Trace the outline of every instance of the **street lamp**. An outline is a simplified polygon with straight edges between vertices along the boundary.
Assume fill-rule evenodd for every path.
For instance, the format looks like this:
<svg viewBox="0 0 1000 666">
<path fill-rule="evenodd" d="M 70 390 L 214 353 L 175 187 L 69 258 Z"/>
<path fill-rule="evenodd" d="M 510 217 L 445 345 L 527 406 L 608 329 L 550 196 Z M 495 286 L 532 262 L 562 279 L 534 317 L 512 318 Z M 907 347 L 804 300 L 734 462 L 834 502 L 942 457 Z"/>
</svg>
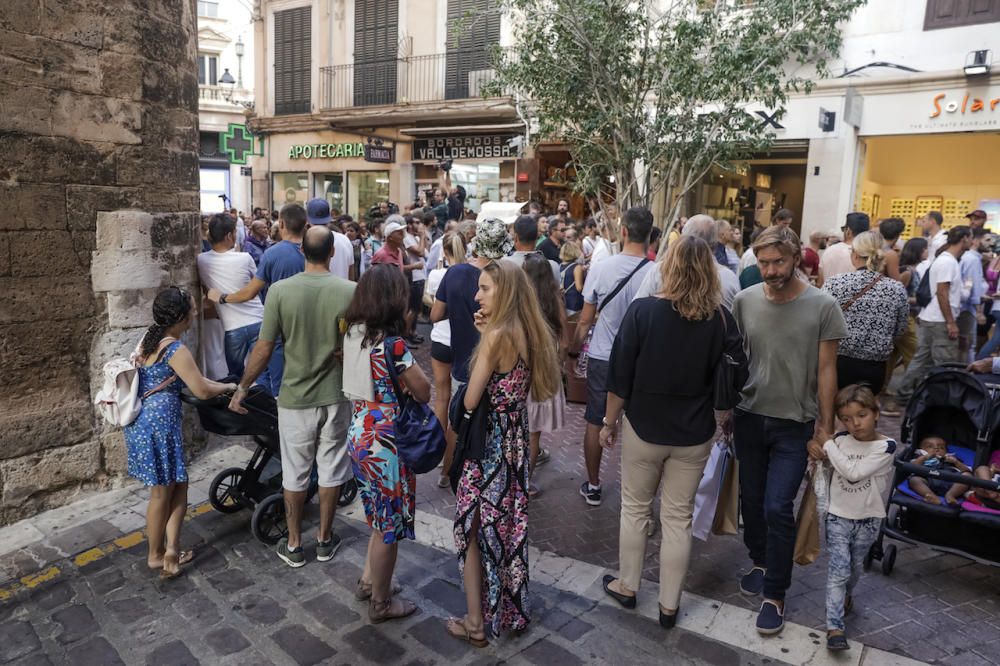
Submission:
<svg viewBox="0 0 1000 666">
<path fill-rule="evenodd" d="M 232 101 L 233 89 L 236 82 L 232 75 L 229 72 L 227 67 L 219 80 L 219 83 L 223 90 L 223 95 L 226 101 Z"/>
<path fill-rule="evenodd" d="M 242 90 L 242 58 L 244 54 L 244 44 L 240 35 L 234 45 L 235 49 L 235 54 L 238 60 L 237 86 Z"/>
</svg>

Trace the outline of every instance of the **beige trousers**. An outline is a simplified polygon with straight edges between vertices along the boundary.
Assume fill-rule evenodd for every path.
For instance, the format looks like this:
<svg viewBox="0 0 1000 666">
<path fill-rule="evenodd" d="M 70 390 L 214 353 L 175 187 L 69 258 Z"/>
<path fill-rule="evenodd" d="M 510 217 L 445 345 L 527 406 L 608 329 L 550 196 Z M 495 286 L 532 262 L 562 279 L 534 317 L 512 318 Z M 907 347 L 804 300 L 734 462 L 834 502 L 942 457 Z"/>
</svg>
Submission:
<svg viewBox="0 0 1000 666">
<path fill-rule="evenodd" d="M 630 591 L 639 591 L 647 540 L 647 528 L 652 512 L 652 503 L 662 479 L 660 519 L 661 530 L 659 605 L 666 610 L 677 610 L 689 560 L 692 540 L 691 527 L 695 496 L 714 440 L 691 446 L 662 446 L 642 441 L 625 418 L 622 435 L 620 549 L 619 553 L 621 584 Z"/>
</svg>

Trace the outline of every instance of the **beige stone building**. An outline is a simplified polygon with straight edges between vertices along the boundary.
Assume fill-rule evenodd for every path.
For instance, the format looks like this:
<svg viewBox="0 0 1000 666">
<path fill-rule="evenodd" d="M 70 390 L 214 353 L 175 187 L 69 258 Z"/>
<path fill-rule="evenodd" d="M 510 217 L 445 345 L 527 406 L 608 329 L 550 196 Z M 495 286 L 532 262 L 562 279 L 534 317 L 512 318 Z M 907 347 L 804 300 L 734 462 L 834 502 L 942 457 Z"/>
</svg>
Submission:
<svg viewBox="0 0 1000 666">
<path fill-rule="evenodd" d="M 518 181 L 528 180 L 531 163 L 520 158 L 514 138 L 525 134 L 512 99 L 482 97 L 482 86 L 492 78 L 490 50 L 504 42 L 506 20 L 495 11 L 493 0 L 263 0 L 258 4 L 255 25 L 256 110 L 250 126 L 264 141 L 263 155 L 253 159 L 253 204 L 277 208 L 292 200 L 302 203 L 315 196 L 327 197 L 332 207 L 359 219 L 375 203 L 388 199 L 402 206 L 438 180 L 434 165 L 443 158 L 454 158 L 453 181 L 466 187 L 473 211 L 484 201 L 513 200 L 518 195 Z"/>
<path fill-rule="evenodd" d="M 0 194 L 4 207 L 0 220 L 0 497 L 0 525 L 30 515 L 118 478 L 126 466 L 121 432 L 108 429 L 97 418 L 92 402 L 96 372 L 110 356 L 127 356 L 151 321 L 149 302 L 159 288 L 172 284 L 193 287 L 196 281 L 194 263 L 198 245 L 198 85 L 196 73 L 195 3 L 169 0 L 120 0 L 116 2 L 19 0 L 0 2 Z"/>
</svg>

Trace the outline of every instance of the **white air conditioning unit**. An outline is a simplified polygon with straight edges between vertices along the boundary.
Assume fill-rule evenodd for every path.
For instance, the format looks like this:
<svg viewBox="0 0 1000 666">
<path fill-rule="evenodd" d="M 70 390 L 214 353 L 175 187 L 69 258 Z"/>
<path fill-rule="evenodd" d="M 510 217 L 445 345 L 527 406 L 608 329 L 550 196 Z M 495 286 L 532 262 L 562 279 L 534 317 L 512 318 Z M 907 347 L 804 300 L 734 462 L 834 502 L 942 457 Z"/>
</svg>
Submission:
<svg viewBox="0 0 1000 666">
<path fill-rule="evenodd" d="M 496 72 L 492 69 L 485 69 L 472 71 L 468 73 L 468 89 L 470 98 L 477 98 L 482 96 L 482 88 L 494 78 Z"/>
</svg>

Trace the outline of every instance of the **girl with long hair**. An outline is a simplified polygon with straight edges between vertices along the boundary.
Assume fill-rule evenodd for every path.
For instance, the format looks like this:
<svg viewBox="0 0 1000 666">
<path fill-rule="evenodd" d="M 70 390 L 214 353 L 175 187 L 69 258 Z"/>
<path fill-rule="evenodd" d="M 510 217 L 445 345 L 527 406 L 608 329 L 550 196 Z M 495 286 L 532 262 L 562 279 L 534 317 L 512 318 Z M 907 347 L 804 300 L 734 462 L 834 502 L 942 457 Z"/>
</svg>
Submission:
<svg viewBox="0 0 1000 666">
<path fill-rule="evenodd" d="M 410 616 L 417 609 L 413 603 L 395 596 L 400 590 L 391 583 L 399 541 L 414 538 L 415 494 L 415 477 L 398 456 L 395 444 L 394 422 L 400 406 L 388 369 L 390 358 L 403 389 L 415 400 L 425 403 L 430 400 L 430 384 L 420 367 L 415 362 L 402 336 L 406 330 L 406 314 L 410 292 L 409 284 L 395 265 L 376 264 L 362 275 L 345 316 L 347 328 L 358 326 L 364 331 L 360 350 L 370 355 L 371 377 L 374 387 L 371 400 L 353 400 L 353 420 L 348 431 L 348 450 L 371 532 L 363 573 L 357 584 L 356 599 L 369 601 L 368 617 L 374 623 Z"/>
<path fill-rule="evenodd" d="M 551 332 L 551 336 L 559 353 L 560 361 L 565 360 L 569 345 L 567 319 L 563 300 L 560 296 L 560 291 L 553 277 L 550 263 L 540 254 L 534 253 L 526 255 L 522 266 L 529 283 L 532 287 L 540 305 L 542 314 Z M 527 399 L 530 446 L 530 468 L 533 473 L 541 451 L 540 440 L 542 432 L 551 433 L 563 429 L 565 422 L 565 397 L 561 384 L 551 398 L 545 401 L 535 401 L 530 395 Z M 536 484 L 532 481 L 530 494 L 533 498 L 539 491 Z"/>
<path fill-rule="evenodd" d="M 620 549 L 620 577 L 605 575 L 603 582 L 606 593 L 627 608 L 635 608 L 644 564 L 647 536 L 653 501 L 659 486 L 661 538 L 660 555 L 659 622 L 667 630 L 675 624 L 691 549 L 691 524 L 695 497 L 716 431 L 713 396 L 715 370 L 725 352 L 735 359 L 745 380 L 746 360 L 736 322 L 726 308 L 720 307 L 721 289 L 713 251 L 705 241 L 693 235 L 682 235 L 669 246 L 662 267 L 662 289 L 656 296 L 636 299 L 629 307 L 616 337 L 609 363 L 607 410 L 599 441 L 606 448 L 612 448 L 622 430 Z M 625 420 L 618 423 L 624 410 Z"/>
<path fill-rule="evenodd" d="M 181 387 L 185 385 L 196 398 L 209 399 L 236 389 L 236 383 L 225 384 L 208 380 L 202 375 L 192 354 L 179 338 L 190 326 L 197 313 L 193 297 L 180 287 L 168 287 L 156 296 L 152 309 L 154 323 L 149 327 L 133 357 L 139 376 L 139 395 L 143 396 L 141 412 L 135 420 L 124 428 L 129 474 L 150 488 L 150 497 L 146 513 L 146 531 L 149 548 L 147 562 L 149 569 L 160 570 L 160 578 L 173 578 L 181 573 L 180 567 L 193 559 L 193 551 L 181 551 L 180 534 L 187 508 L 188 477 L 186 467 L 182 427 Z"/>
<path fill-rule="evenodd" d="M 431 332 L 431 364 L 435 389 L 434 412 L 442 426 L 448 426 L 448 407 L 452 389 L 452 379 L 451 374 L 454 360 L 451 345 L 451 328 L 448 318 L 443 318 L 434 323 Z M 467 246 L 464 237 L 456 231 L 450 231 L 443 236 L 442 243 L 443 267 L 430 270 L 427 279 L 427 288 L 429 293 L 436 295 L 444 274 L 444 266 L 450 267 L 465 263 Z M 455 446 L 455 432 L 451 429 L 446 429 L 447 446 L 437 486 L 443 488 L 449 485 L 448 472 L 450 468 Z"/>
<path fill-rule="evenodd" d="M 467 602 L 467 613 L 463 619 L 451 618 L 446 627 L 453 636 L 480 648 L 487 645 L 487 627 L 495 636 L 506 630 L 523 630 L 530 622 L 527 527 L 529 460 L 529 438 L 526 400 L 530 394 L 534 401 L 547 401 L 561 388 L 560 370 L 552 332 L 542 314 L 541 306 L 523 271 L 513 262 L 499 261 L 487 265 L 480 273 L 475 320 L 482 337 L 472 357 L 470 378 L 464 401 L 465 410 L 474 411 L 482 399 L 490 401 L 485 451 L 482 459 L 465 461 L 457 488 L 454 533 Z"/>
</svg>

